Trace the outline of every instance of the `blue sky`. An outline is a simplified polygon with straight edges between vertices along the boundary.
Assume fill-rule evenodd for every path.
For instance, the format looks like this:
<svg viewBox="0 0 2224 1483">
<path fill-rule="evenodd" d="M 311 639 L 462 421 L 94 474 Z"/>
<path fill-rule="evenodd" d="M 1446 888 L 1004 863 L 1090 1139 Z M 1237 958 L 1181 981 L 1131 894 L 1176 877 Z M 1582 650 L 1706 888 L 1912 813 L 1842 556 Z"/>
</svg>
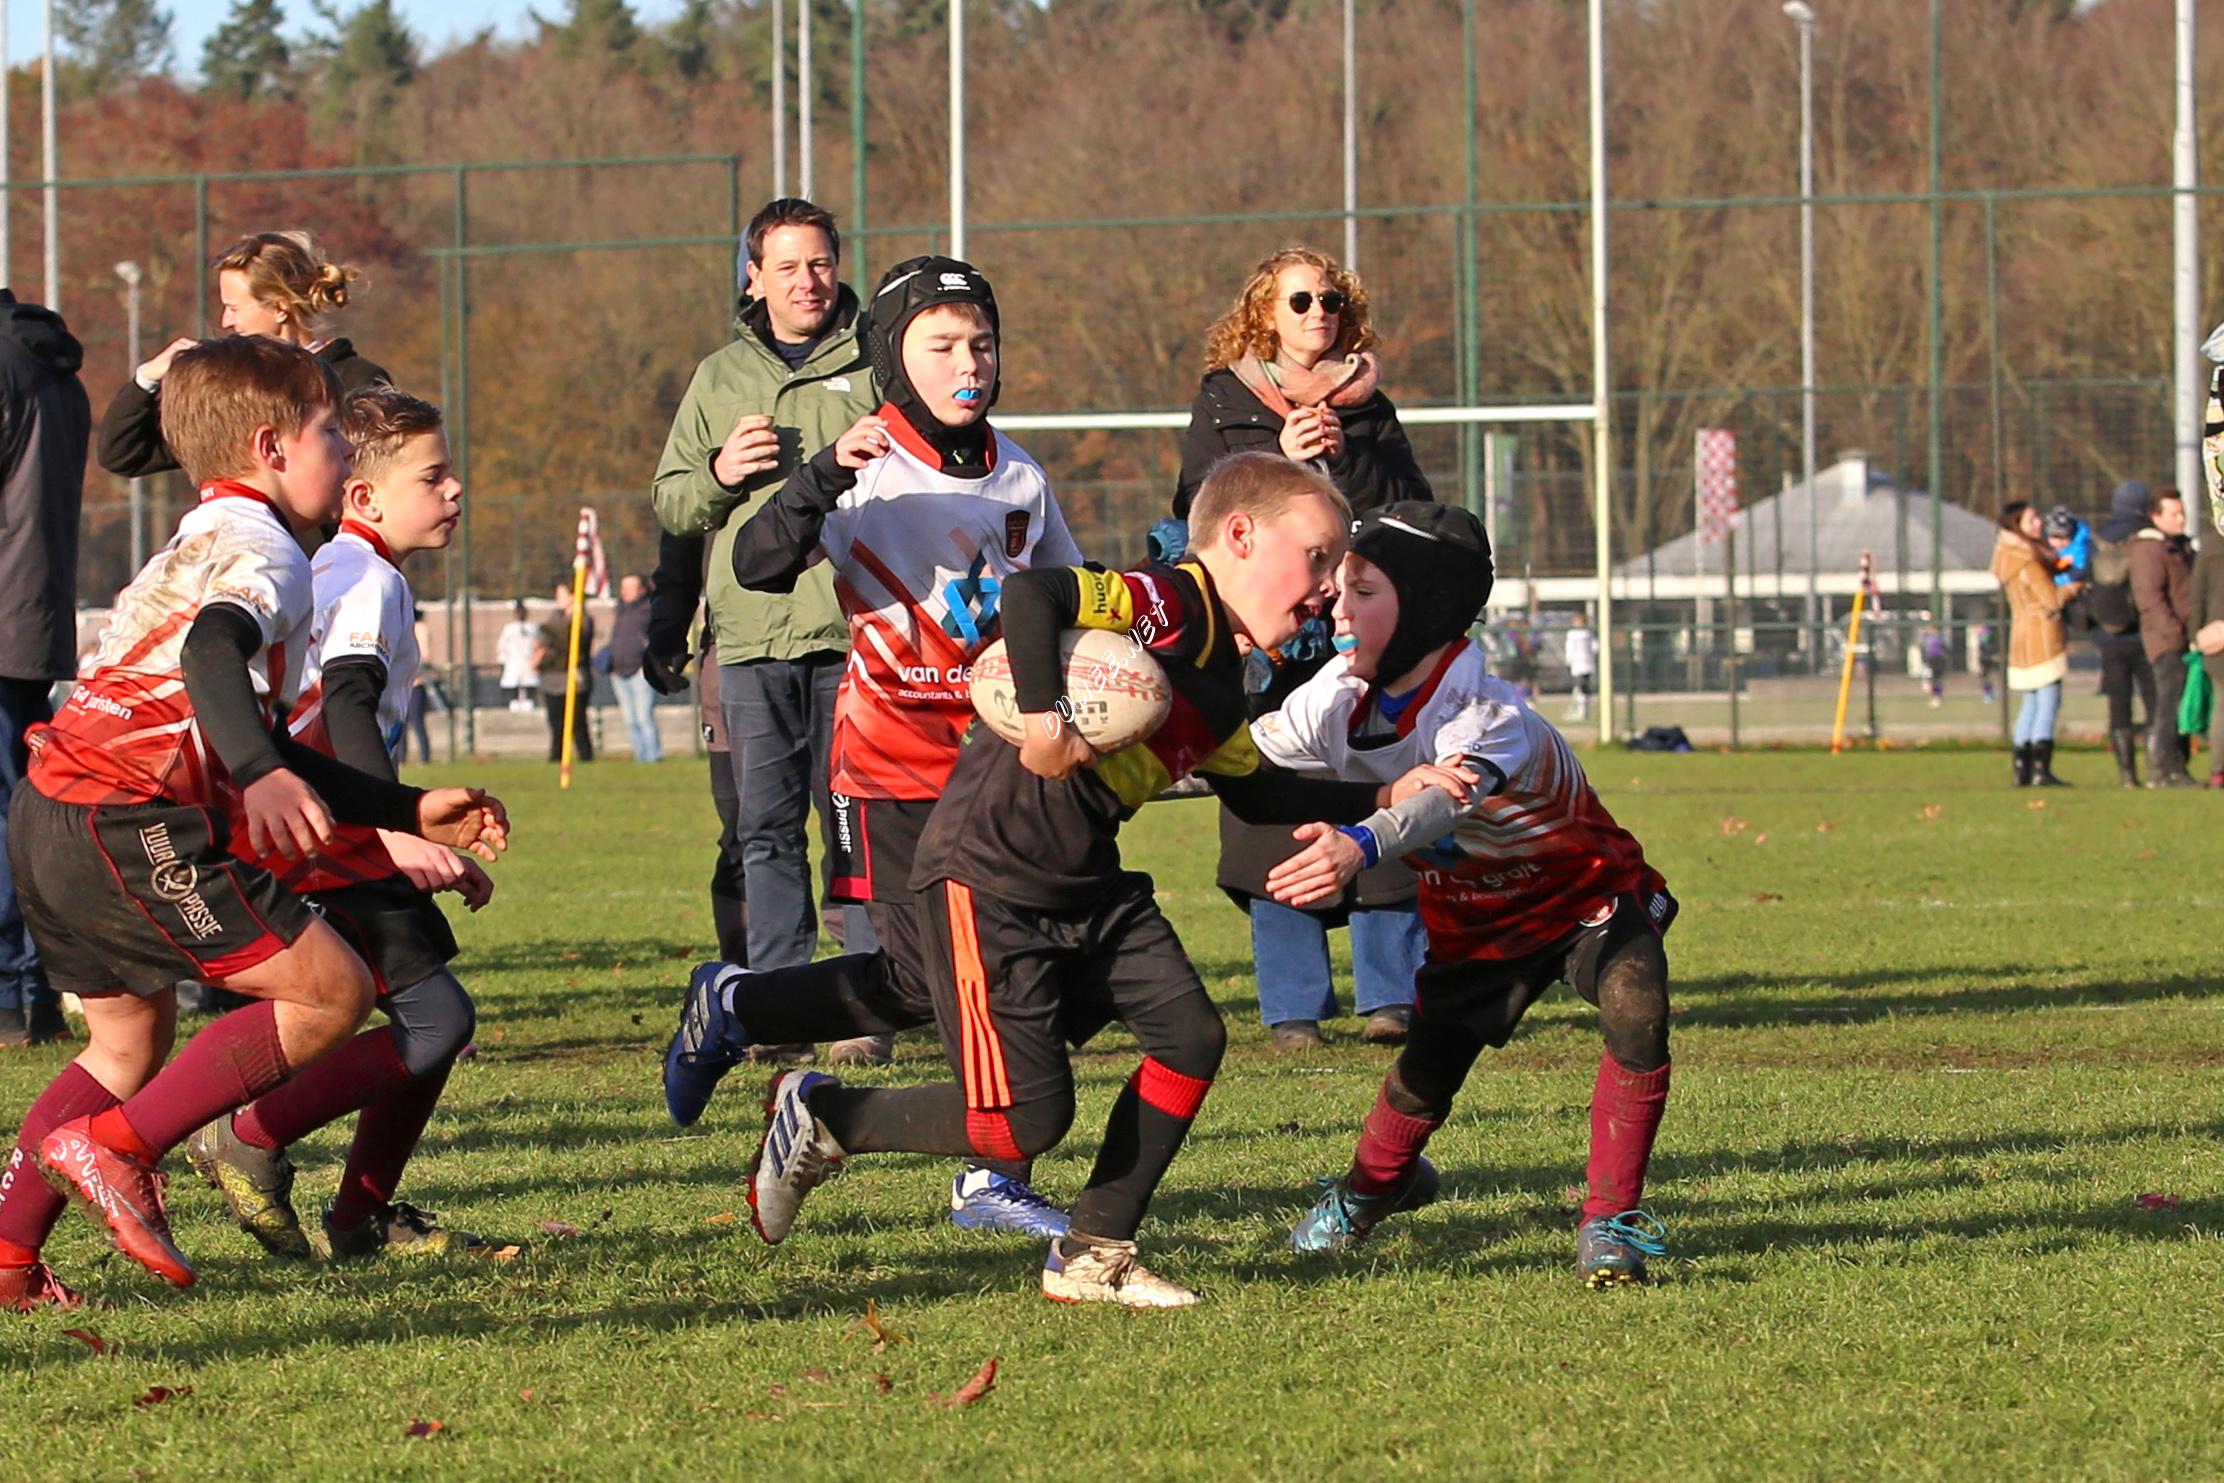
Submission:
<svg viewBox="0 0 2224 1483">
<path fill-rule="evenodd" d="M 526 0 L 398 0 L 398 7 L 413 30 L 432 50 L 491 26 L 500 36 L 522 36 L 530 23 Z M 172 0 L 174 46 L 180 71 L 189 76 L 196 71 L 203 43 L 229 12 L 231 0 Z M 42 49 L 43 5 L 40 0 L 5 0 L 8 59 L 17 65 L 35 59 Z M 635 10 L 646 22 L 662 21 L 679 10 L 678 0 L 635 0 Z M 281 0 L 293 34 L 306 29 L 314 14 L 306 0 Z M 562 0 L 541 0 L 543 13 L 556 14 L 563 9 Z M 344 12 L 352 6 L 352 0 L 342 0 L 338 7 Z"/>
</svg>

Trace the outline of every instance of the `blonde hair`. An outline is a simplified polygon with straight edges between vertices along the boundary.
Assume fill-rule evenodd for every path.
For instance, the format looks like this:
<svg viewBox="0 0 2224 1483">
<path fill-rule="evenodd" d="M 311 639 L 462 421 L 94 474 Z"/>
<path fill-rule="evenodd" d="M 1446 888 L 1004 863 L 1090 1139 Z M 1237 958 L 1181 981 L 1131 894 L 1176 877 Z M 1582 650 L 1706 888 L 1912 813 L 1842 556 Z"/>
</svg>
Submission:
<svg viewBox="0 0 2224 1483">
<path fill-rule="evenodd" d="M 214 260 L 212 267 L 215 272 L 236 271 L 244 275 L 254 298 L 268 309 L 279 311 L 311 333 L 321 332 L 333 312 L 347 306 L 351 286 L 360 276 L 354 268 L 328 261 L 309 233 L 300 229 L 250 234 L 235 241 Z"/>
<path fill-rule="evenodd" d="M 1309 266 L 1318 270 L 1347 301 L 1338 319 L 1338 337 L 1326 355 L 1336 359 L 1369 350 L 1378 342 L 1369 320 L 1367 293 L 1358 276 L 1324 253 L 1302 246 L 1290 246 L 1276 251 L 1259 262 L 1232 305 L 1207 331 L 1205 371 L 1223 369 L 1250 354 L 1270 360 L 1280 347 L 1273 327 L 1278 275 L 1291 266 Z"/>
<path fill-rule="evenodd" d="M 335 375 L 325 363 L 298 346 L 261 336 L 232 336 L 203 342 L 179 353 L 165 378 L 159 403 L 162 439 L 189 477 L 199 484 L 250 472 L 254 468 L 253 440 L 259 427 L 270 426 L 287 438 L 296 435 L 318 411 L 336 405 L 340 394 Z"/>
<path fill-rule="evenodd" d="M 354 449 L 352 475 L 374 484 L 383 478 L 405 445 L 417 435 L 439 431 L 443 426 L 443 414 L 438 406 L 389 385 L 370 385 L 353 392 L 340 405 L 340 425 Z"/>
<path fill-rule="evenodd" d="M 1230 454 L 1213 465 L 1197 495 L 1188 516 L 1192 550 L 1204 551 L 1216 547 L 1229 517 L 1246 512 L 1261 524 L 1273 522 L 1300 500 L 1317 497 L 1326 501 L 1337 511 L 1340 522 L 1348 526 L 1352 515 L 1348 502 L 1330 479 L 1308 466 L 1295 463 L 1275 453 L 1252 451 Z"/>
</svg>

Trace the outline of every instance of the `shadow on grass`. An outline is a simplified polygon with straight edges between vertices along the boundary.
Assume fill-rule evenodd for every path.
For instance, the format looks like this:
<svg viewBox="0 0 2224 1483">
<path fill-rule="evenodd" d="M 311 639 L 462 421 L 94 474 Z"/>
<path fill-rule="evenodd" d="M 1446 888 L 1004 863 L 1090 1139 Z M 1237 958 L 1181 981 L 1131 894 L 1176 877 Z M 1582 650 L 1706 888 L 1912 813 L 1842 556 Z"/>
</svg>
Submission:
<svg viewBox="0 0 2224 1483">
<path fill-rule="evenodd" d="M 2029 1009 L 2115 1007 L 2183 999 L 2214 999 L 2224 987 L 2216 975 L 2188 973 L 2120 980 L 2100 979 L 2069 985 L 2038 982 L 2059 975 L 2061 968 L 2019 963 L 1978 966 L 1879 967 L 1836 974 L 1774 978 L 1738 973 L 1675 980 L 1670 987 L 1677 1027 L 1760 1028 L 1831 1023 L 1861 1023 L 1902 1015 L 1990 1014 Z M 1908 992 L 1902 986 L 1977 979 L 1985 986 Z"/>
</svg>

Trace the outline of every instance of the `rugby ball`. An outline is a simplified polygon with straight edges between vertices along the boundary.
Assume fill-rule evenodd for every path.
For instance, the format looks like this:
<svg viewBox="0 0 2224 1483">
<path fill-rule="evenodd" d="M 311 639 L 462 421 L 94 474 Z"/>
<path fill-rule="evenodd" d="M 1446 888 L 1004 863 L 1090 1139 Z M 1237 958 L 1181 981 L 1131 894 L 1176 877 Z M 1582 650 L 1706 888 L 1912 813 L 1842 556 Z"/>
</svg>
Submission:
<svg viewBox="0 0 2224 1483">
<path fill-rule="evenodd" d="M 1172 690 L 1163 669 L 1143 646 L 1127 634 L 1095 629 L 1074 629 L 1061 634 L 1060 653 L 1072 721 L 1083 738 L 1100 752 L 1111 753 L 1147 737 L 1163 723 L 1171 708 Z M 993 731 L 1016 745 L 1025 738 L 1004 641 L 999 637 L 974 662 L 970 687 L 974 710 Z"/>
</svg>

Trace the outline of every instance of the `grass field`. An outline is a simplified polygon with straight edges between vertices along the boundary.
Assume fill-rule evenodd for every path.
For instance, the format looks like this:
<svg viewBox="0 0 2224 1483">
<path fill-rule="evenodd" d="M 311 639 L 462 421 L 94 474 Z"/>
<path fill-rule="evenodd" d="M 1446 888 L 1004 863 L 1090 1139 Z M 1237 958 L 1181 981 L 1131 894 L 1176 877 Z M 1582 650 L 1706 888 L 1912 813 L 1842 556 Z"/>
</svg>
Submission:
<svg viewBox="0 0 2224 1483">
<path fill-rule="evenodd" d="M 1349 1257 L 1297 1260 L 1278 1245 L 1321 1174 L 1339 1170 L 1386 1062 L 1349 1033 L 1311 1057 L 1272 1053 L 1251 1011 L 1247 930 L 1210 884 L 1215 832 L 1209 804 L 1157 805 L 1130 830 L 1129 860 L 1149 870 L 1235 1030 L 1227 1067 L 1144 1229 L 1147 1260 L 1208 1292 L 1206 1305 L 1173 1315 L 1059 1308 L 1035 1294 L 1038 1247 L 955 1232 L 941 1215 L 948 1167 L 931 1158 L 858 1159 L 776 1251 L 756 1242 L 737 1180 L 756 1133 L 751 1079 L 684 1134 L 664 1120 L 656 1075 L 679 981 L 707 947 L 708 804 L 700 763 L 588 768 L 568 795 L 540 767 L 488 766 L 518 825 L 495 906 L 458 926 L 482 1015 L 478 1058 L 460 1067 L 404 1194 L 527 1250 L 509 1262 L 326 1269 L 269 1262 L 180 1168 L 172 1217 L 202 1282 L 175 1295 L 105 1248 L 72 1212 L 49 1255 L 111 1310 L 0 1322 L 0 1470 L 49 1477 L 1263 1477 L 2205 1477 L 2224 1471 L 2224 1436 L 2209 1417 L 2224 1371 L 2224 1165 L 2215 865 L 2224 798 L 2104 789 L 2100 757 L 2068 759 L 2077 790 L 2011 792 L 1997 755 L 1625 755 L 1592 755 L 1593 777 L 1686 904 L 1673 936 L 1676 1082 L 1648 1196 L 1675 1243 L 1652 1291 L 1588 1293 L 1568 1270 L 1597 1036 L 1584 1005 L 1561 991 L 1479 1069 L 1434 1148 L 1449 1196 Z M 1081 1056 L 1082 1108 L 1072 1139 L 1038 1168 L 1053 1194 L 1076 1190 L 1133 1047 L 1117 1032 Z M 0 1102 L 11 1122 L 65 1052 L 0 1055 Z M 333 1129 L 302 1146 L 304 1208 L 330 1193 L 345 1137 Z M 996 1390 L 970 1409 L 937 1404 L 996 1356 Z M 940 1057 L 916 1038 L 881 1079 L 935 1077 Z M 877 1349 L 859 1323 L 869 1301 L 907 1341 Z M 76 1326 L 121 1347 L 101 1357 L 63 1331 Z"/>
</svg>

